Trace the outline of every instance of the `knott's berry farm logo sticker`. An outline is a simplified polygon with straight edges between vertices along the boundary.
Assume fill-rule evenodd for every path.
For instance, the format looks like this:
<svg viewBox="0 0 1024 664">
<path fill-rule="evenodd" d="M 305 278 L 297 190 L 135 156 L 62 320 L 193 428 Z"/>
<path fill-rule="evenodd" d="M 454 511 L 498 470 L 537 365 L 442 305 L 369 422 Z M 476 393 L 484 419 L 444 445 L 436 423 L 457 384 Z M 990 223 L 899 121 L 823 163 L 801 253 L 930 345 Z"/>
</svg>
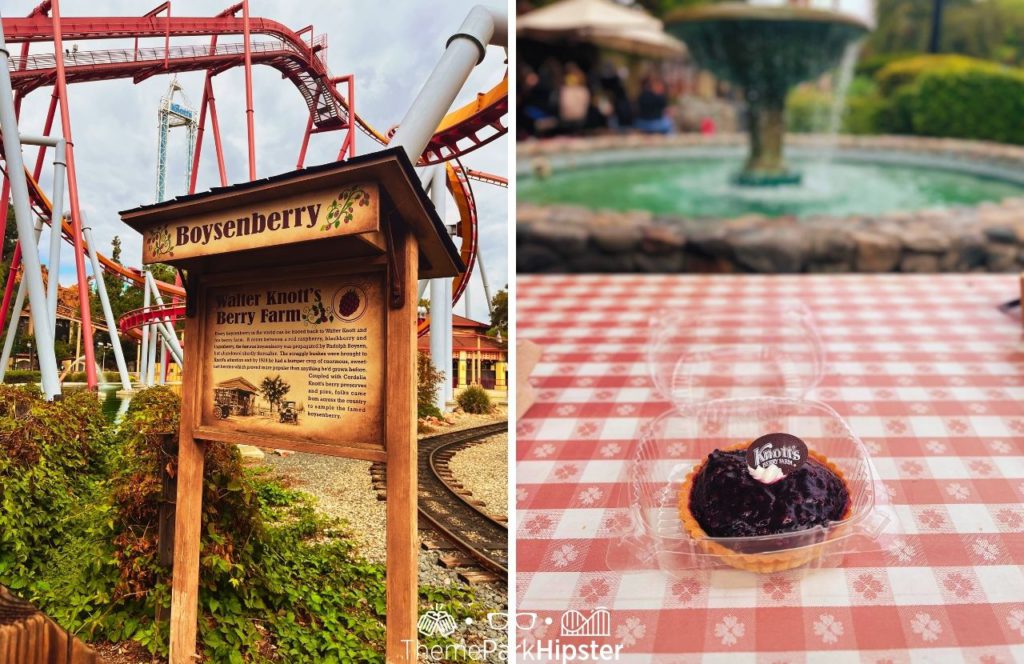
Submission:
<svg viewBox="0 0 1024 664">
<path fill-rule="evenodd" d="M 356 206 L 364 207 L 370 204 L 370 195 L 362 187 L 354 185 L 343 189 L 328 207 L 326 221 L 320 230 L 325 231 L 337 228 L 352 221 Z"/>
</svg>

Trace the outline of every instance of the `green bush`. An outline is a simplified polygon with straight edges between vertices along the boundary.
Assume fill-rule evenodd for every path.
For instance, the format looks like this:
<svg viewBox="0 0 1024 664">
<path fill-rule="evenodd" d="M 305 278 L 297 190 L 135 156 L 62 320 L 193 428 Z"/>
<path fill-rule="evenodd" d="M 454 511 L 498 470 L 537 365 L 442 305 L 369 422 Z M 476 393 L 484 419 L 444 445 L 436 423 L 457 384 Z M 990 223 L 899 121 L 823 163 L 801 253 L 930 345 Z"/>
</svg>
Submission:
<svg viewBox="0 0 1024 664">
<path fill-rule="evenodd" d="M 39 383 L 41 379 L 40 371 L 36 370 L 8 370 L 4 375 L 3 382 L 9 384 L 32 383 Z M 87 379 L 85 372 L 74 372 L 68 374 L 65 378 L 65 383 L 85 383 Z M 120 375 L 115 371 L 106 371 L 101 374 L 102 378 L 101 382 L 116 383 L 120 382 Z"/>
<path fill-rule="evenodd" d="M 923 55 L 891 62 L 879 71 L 876 78 L 882 101 L 868 111 L 873 117 L 873 130 L 880 133 L 910 134 L 1016 143 L 1024 143 L 1024 124 L 1020 120 L 1024 105 L 1024 70 L 959 55 Z"/>
<path fill-rule="evenodd" d="M 116 383 L 120 383 L 120 374 L 116 371 L 106 371 L 98 374 L 98 378 L 101 378 L 101 382 Z M 83 371 L 70 373 L 65 377 L 65 382 L 72 383 L 83 383 L 87 382 L 87 374 Z"/>
<path fill-rule="evenodd" d="M 923 74 L 915 86 L 915 96 L 909 103 L 914 133 L 925 135 L 993 141 L 1020 144 L 1024 142 L 1024 70 L 1005 68 L 980 68 L 971 70 L 934 71 Z"/>
<path fill-rule="evenodd" d="M 12 369 L 5 372 L 3 382 L 9 384 L 32 383 L 39 383 L 41 379 L 40 372 L 35 370 L 16 370 Z"/>
<path fill-rule="evenodd" d="M 181 402 L 168 388 L 157 387 L 137 393 L 120 425 L 107 425 L 95 396 L 82 390 L 54 403 L 44 402 L 34 388 L 0 386 L 0 584 L 31 600 L 63 626 L 85 640 L 136 641 L 161 657 L 167 653 L 167 623 L 153 621 L 157 608 L 170 606 L 170 571 L 158 563 L 161 469 L 176 474 L 174 450 Z M 360 559 L 344 526 L 315 511 L 310 496 L 283 487 L 263 471 L 243 468 L 235 446 L 208 442 L 205 453 L 200 567 L 199 650 L 206 662 L 382 662 L 386 603 L 383 566 Z M 483 612 L 468 587 L 420 587 L 421 607 L 440 605 L 461 623 L 466 618 L 481 619 Z M 451 642 L 434 638 L 425 643 L 442 646 Z"/>
<path fill-rule="evenodd" d="M 890 64 L 899 61 L 917 56 L 919 54 L 912 52 L 898 52 L 894 53 L 886 53 L 870 55 L 861 59 L 856 66 L 855 72 L 858 77 L 874 78 L 878 72 Z"/>
<path fill-rule="evenodd" d="M 444 373 L 435 369 L 428 354 L 418 351 L 417 358 L 417 418 L 432 417 L 442 418 L 442 414 L 436 403 L 437 392 L 445 380 Z"/>
<path fill-rule="evenodd" d="M 873 79 L 866 76 L 856 76 L 851 83 L 847 97 L 843 120 L 843 131 L 852 134 L 870 134 L 879 132 L 879 115 L 886 106 L 885 101 L 880 97 L 877 86 Z"/>
<path fill-rule="evenodd" d="M 491 399 L 485 390 L 479 386 L 473 385 L 463 390 L 457 397 L 457 401 L 461 409 L 466 413 L 483 414 L 490 413 L 492 409 Z"/>
<path fill-rule="evenodd" d="M 928 72 L 941 71 L 947 72 L 985 70 L 1000 70 L 1000 66 L 994 63 L 959 55 L 944 54 L 934 55 L 929 54 L 899 59 L 892 62 L 879 70 L 875 77 L 880 93 L 887 97 L 902 87 L 915 83 L 921 75 Z"/>
<path fill-rule="evenodd" d="M 820 133 L 828 131 L 833 102 L 833 97 L 829 92 L 820 90 L 812 85 L 803 85 L 795 88 L 789 93 L 786 104 L 786 123 L 788 132 L 805 133 Z"/>
</svg>

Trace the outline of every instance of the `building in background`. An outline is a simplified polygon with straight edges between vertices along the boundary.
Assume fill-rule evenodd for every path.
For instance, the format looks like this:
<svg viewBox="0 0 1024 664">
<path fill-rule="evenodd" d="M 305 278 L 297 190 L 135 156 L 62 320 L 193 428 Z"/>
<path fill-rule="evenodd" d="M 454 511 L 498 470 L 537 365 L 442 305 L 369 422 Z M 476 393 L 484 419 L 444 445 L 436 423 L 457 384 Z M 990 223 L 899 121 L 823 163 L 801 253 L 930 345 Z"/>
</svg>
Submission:
<svg viewBox="0 0 1024 664">
<path fill-rule="evenodd" d="M 457 315 L 453 315 L 452 357 L 450 362 L 451 370 L 445 377 L 456 390 L 472 385 L 478 385 L 488 390 L 507 391 L 507 344 L 505 340 L 487 334 L 489 325 Z M 430 331 L 419 338 L 418 345 L 420 352 L 430 353 Z"/>
</svg>

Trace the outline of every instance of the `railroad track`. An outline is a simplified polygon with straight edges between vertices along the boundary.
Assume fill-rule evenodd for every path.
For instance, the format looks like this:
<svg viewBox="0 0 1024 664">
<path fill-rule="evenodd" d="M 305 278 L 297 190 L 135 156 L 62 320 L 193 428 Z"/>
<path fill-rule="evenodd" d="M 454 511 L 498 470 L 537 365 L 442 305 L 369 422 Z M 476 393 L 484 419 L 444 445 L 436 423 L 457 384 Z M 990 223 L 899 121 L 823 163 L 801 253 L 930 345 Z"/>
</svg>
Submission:
<svg viewBox="0 0 1024 664">
<path fill-rule="evenodd" d="M 448 463 L 457 451 L 507 431 L 508 423 L 499 423 L 426 437 L 418 440 L 418 513 L 422 544 L 425 549 L 439 551 L 441 564 L 456 571 L 463 580 L 472 583 L 508 580 L 508 530 L 506 522 L 486 512 L 482 503 L 474 498 L 451 473 Z M 385 499 L 386 474 L 384 465 L 376 463 L 371 466 L 371 476 L 379 499 Z"/>
</svg>

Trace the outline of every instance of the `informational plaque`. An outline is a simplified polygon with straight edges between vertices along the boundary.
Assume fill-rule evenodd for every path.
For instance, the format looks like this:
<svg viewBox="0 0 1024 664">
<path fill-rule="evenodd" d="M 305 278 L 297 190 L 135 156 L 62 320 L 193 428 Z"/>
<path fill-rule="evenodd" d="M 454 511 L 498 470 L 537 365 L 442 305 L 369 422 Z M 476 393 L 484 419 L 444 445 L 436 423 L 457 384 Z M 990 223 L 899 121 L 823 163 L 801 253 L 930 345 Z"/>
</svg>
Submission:
<svg viewBox="0 0 1024 664">
<path fill-rule="evenodd" d="M 380 449 L 383 440 L 385 307 L 382 271 L 307 278 L 269 278 L 259 283 L 212 285 L 204 291 L 205 322 L 200 423 L 203 427 L 240 433 L 269 435 L 280 441 L 274 446 L 286 448 L 290 441 L 332 446 L 370 446 Z"/>
</svg>

